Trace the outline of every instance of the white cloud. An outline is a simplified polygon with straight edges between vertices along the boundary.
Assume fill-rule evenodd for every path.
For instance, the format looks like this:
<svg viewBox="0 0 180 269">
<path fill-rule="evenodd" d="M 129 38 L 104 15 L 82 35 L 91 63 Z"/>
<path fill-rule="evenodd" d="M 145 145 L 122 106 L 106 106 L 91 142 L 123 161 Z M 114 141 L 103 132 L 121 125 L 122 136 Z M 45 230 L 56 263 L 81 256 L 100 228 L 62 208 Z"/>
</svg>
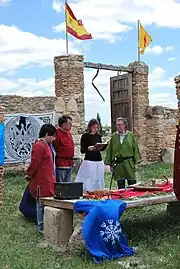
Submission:
<svg viewBox="0 0 180 269">
<path fill-rule="evenodd" d="M 28 32 L 24 32 L 18 29 L 17 27 L 13 26 L 0 25 L 0 72 L 4 72 L 13 70 L 17 69 L 21 67 L 34 66 L 34 65 L 41 66 L 49 66 L 53 64 L 53 60 L 54 56 L 59 55 L 65 54 L 65 50 L 66 46 L 65 40 L 61 39 L 50 39 L 42 36 L 38 36 L 32 33 Z M 78 50 L 73 43 L 69 42 L 69 48 L 72 53 L 78 53 Z"/>
<path fill-rule="evenodd" d="M 160 88 L 164 87 L 169 88 L 174 88 L 174 78 L 172 77 L 166 78 L 166 70 L 164 70 L 164 69 L 160 67 L 156 67 L 149 75 L 149 87 L 154 89 L 155 88 Z"/>
<path fill-rule="evenodd" d="M 174 51 L 174 47 L 172 46 L 167 46 L 165 49 L 166 52 L 170 52 Z"/>
<path fill-rule="evenodd" d="M 172 108 L 177 108 L 177 101 L 172 97 L 171 93 L 153 93 L 153 94 L 151 93 L 149 97 L 150 101 L 150 105 L 153 106 L 162 106 Z"/>
<path fill-rule="evenodd" d="M 162 106 L 176 109 L 177 107 L 177 101 L 175 95 L 171 93 L 167 93 L 164 92 L 160 93 L 150 93 L 149 98 L 151 107 L 152 106 Z"/>
<path fill-rule="evenodd" d="M 168 62 L 171 62 L 176 60 L 176 58 L 174 57 L 170 57 L 169 59 L 168 57 Z"/>
<path fill-rule="evenodd" d="M 85 27 L 87 31 L 91 33 L 93 37 L 93 39 L 104 39 L 109 41 L 107 42 L 113 43 L 117 40 L 119 40 L 122 38 L 118 35 L 121 33 L 124 33 L 129 31 L 133 28 L 129 26 L 112 20 L 108 20 L 104 21 L 102 20 L 96 21 L 90 20 L 86 19 L 88 20 L 83 21 Z M 61 32 L 65 31 L 65 24 L 64 22 L 58 25 L 54 26 L 53 27 L 53 31 L 57 32 Z"/>
<path fill-rule="evenodd" d="M 121 34 L 131 30 L 128 24 L 133 24 L 136 28 L 137 20 L 140 19 L 142 24 L 146 27 L 146 25 L 152 25 L 153 23 L 159 27 L 180 28 L 180 22 L 179 18 L 180 10 L 180 3 L 176 1 L 172 0 L 160 0 L 156 1 L 148 0 L 105 0 L 101 1 L 93 0 L 77 0 L 69 2 L 70 5 L 77 18 L 79 18 L 83 20 L 85 26 L 89 32 L 91 32 L 94 38 L 110 40 L 115 41 Z M 59 24 L 53 28 L 57 31 L 62 31 L 64 28 L 63 24 Z M 151 32 L 148 28 L 147 32 Z M 163 12 L 161 11 L 163 6 Z"/>
<path fill-rule="evenodd" d="M 43 80 L 38 80 L 34 78 L 27 78 L 13 79 L 9 80 L 4 78 L 0 78 L 0 83 L 1 95 L 17 95 L 30 97 L 35 96 L 55 96 L 54 78 L 50 78 Z"/>
<path fill-rule="evenodd" d="M 0 0 L 0 6 L 4 6 L 10 3 L 12 1 L 10 0 Z"/>
<path fill-rule="evenodd" d="M 156 67 L 149 75 L 149 83 L 150 93 L 149 97 L 150 105 L 155 106 L 157 105 L 162 106 L 173 108 L 177 108 L 176 91 L 175 92 L 174 78 L 170 77 L 167 77 L 167 75 L 166 70 L 165 70 L 160 67 Z"/>
<path fill-rule="evenodd" d="M 174 47 L 172 46 L 168 46 L 163 48 L 163 47 L 159 45 L 155 45 L 151 47 L 147 47 L 145 51 L 145 53 L 151 54 L 155 54 L 158 55 L 156 54 L 161 54 L 165 52 L 170 52 L 174 50 Z"/>
<path fill-rule="evenodd" d="M 62 2 L 59 0 L 53 0 L 52 7 L 52 9 L 56 11 L 58 13 L 62 11 L 63 10 L 63 6 L 64 6 L 63 2 Z"/>
</svg>

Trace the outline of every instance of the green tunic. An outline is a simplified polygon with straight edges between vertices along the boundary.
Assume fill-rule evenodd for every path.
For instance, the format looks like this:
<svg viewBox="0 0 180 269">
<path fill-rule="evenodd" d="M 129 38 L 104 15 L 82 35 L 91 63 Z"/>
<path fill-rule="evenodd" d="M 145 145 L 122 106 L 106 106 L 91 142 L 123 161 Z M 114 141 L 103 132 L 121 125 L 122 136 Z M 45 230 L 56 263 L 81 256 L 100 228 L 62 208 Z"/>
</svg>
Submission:
<svg viewBox="0 0 180 269">
<path fill-rule="evenodd" d="M 121 144 L 120 137 L 120 136 L 116 131 L 112 136 L 108 146 L 106 155 L 104 163 L 111 166 L 115 161 L 117 164 L 115 170 L 114 179 L 116 180 L 125 179 L 123 178 L 130 179 L 135 179 L 135 164 L 139 163 L 142 159 L 141 156 L 137 142 L 133 133 L 129 131 L 128 130 L 122 143 Z"/>
</svg>

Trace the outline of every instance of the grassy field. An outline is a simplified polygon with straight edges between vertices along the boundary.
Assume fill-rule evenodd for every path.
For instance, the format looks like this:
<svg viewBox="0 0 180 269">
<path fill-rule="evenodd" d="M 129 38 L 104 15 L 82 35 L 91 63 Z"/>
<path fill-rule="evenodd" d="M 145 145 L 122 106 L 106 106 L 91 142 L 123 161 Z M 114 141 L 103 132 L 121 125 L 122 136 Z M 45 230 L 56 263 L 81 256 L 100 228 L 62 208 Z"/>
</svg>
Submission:
<svg viewBox="0 0 180 269">
<path fill-rule="evenodd" d="M 136 268 L 141 269 L 145 268 L 158 269 L 180 269 L 180 224 L 179 220 L 167 215 L 165 205 L 161 206 L 154 206 L 136 210 L 129 210 L 125 212 L 122 218 L 122 223 L 129 240 L 131 246 L 137 247 L 137 253 L 133 257 L 113 262 L 100 265 L 95 265 L 89 261 L 85 261 L 84 255 L 80 256 L 72 256 L 68 253 L 64 253 L 44 246 L 42 237 L 37 234 L 34 224 L 25 221 L 18 211 L 18 205 L 22 194 L 26 184 L 22 177 L 5 178 L 5 193 L 4 206 L 0 213 L 0 268 L 5 269 L 59 269 L 82 269 L 85 267 L 90 269 L 95 268 L 109 269 L 126 268 Z M 167 174 L 170 178 L 172 175 L 172 167 L 167 165 L 159 164 L 140 167 L 138 173 L 138 178 L 145 180 L 152 178 L 161 178 L 163 174 Z M 123 261 L 127 263 L 131 262 L 131 267 L 126 267 L 119 263 Z M 109 186 L 110 175 L 106 174 L 106 184 Z"/>
</svg>

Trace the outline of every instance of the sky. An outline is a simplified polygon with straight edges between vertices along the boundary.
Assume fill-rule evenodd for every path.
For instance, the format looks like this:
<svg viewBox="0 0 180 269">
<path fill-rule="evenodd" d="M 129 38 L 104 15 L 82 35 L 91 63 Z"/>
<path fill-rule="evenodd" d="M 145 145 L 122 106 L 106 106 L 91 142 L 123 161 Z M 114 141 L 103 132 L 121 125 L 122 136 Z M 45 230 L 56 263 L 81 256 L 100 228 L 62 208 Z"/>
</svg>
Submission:
<svg viewBox="0 0 180 269">
<path fill-rule="evenodd" d="M 173 108 L 177 107 L 174 79 L 180 72 L 180 38 L 178 38 L 180 30 L 180 22 L 179 18 L 180 10 L 180 0 L 81 0 L 69 0 L 68 2 L 76 17 L 82 20 L 85 27 L 93 36 L 93 40 L 80 41 L 69 35 L 69 54 L 83 54 L 85 61 L 108 64 L 127 66 L 129 63 L 137 60 L 137 20 L 141 20 L 141 23 L 152 37 L 153 41 L 146 50 L 144 55 L 141 56 L 141 60 L 149 65 L 149 95 L 150 105 L 160 105 Z M 65 29 L 64 0 L 0 0 L 0 94 L 14 94 L 24 96 L 55 96 L 54 79 L 54 69 L 53 62 L 54 56 L 62 55 L 66 54 Z M 110 77 L 117 75 L 117 72 L 100 70 L 99 75 L 94 82 L 105 98 L 105 102 L 103 102 L 92 86 L 91 81 L 97 70 L 89 69 L 85 69 L 85 114 L 86 120 L 93 118 L 99 113 L 103 124 L 110 124 Z"/>
</svg>

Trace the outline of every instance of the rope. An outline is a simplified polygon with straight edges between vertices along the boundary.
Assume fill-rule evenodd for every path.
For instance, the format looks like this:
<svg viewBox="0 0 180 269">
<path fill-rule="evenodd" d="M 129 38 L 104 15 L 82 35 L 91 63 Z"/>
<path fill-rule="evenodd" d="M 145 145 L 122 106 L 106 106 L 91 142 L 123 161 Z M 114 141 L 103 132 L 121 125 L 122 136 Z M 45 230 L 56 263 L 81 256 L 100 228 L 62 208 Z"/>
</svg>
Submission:
<svg viewBox="0 0 180 269">
<path fill-rule="evenodd" d="M 99 66 L 99 68 L 98 68 L 96 73 L 92 80 L 92 85 L 95 89 L 104 102 L 105 102 L 105 101 L 104 97 L 103 97 L 98 89 L 93 82 L 95 80 L 99 73 L 99 71 L 101 67 L 100 63 Z"/>
</svg>

